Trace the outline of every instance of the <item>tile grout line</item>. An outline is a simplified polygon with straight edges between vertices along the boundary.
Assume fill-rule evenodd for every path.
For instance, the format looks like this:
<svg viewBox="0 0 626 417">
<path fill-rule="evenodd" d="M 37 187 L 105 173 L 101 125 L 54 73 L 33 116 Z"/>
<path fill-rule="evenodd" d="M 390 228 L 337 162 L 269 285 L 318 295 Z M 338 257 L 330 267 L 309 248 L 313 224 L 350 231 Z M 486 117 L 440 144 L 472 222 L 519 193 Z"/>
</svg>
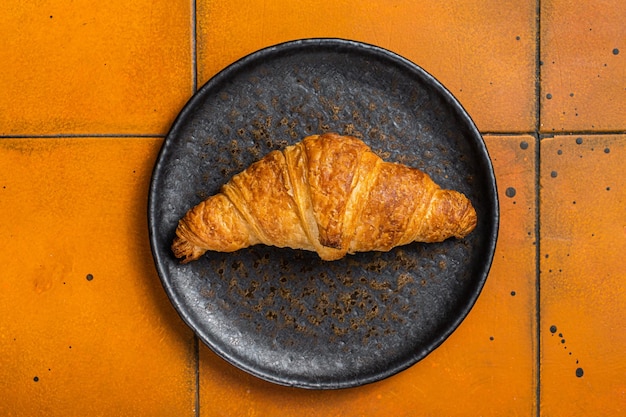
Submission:
<svg viewBox="0 0 626 417">
<path fill-rule="evenodd" d="M 132 138 L 143 139 L 162 139 L 166 137 L 166 134 L 127 134 L 105 133 L 81 133 L 79 134 L 65 133 L 63 134 L 32 134 L 0 135 L 0 140 L 5 139 L 98 139 L 100 138 L 105 139 L 109 138 L 116 139 Z M 536 137 L 540 140 L 546 138 L 551 138 L 557 136 L 596 136 L 619 135 L 626 135 L 626 131 L 621 130 L 603 131 L 566 131 L 550 133 L 541 133 L 537 130 L 528 132 L 484 131 L 479 132 L 484 136 L 507 136 L 511 137 L 520 136 L 531 136 Z M 196 88 L 194 79 L 194 93 Z"/>
<path fill-rule="evenodd" d="M 200 417 L 200 378 L 199 361 L 200 363 L 199 356 L 199 341 L 198 337 L 194 332 L 193 339 L 193 356 L 195 363 L 195 397 L 194 399 L 195 417 Z"/>
<path fill-rule="evenodd" d="M 541 228 L 540 217 L 541 219 L 540 196 L 541 192 L 540 188 L 541 156 L 541 139 L 539 135 L 535 135 L 535 140 L 535 228 L 535 298 L 535 334 L 536 344 L 535 353 L 536 375 L 535 379 L 536 413 L 536 417 L 541 417 L 541 281 L 540 276 L 541 246 L 540 242 L 541 234 Z"/>
<path fill-rule="evenodd" d="M 191 14 L 191 61 L 192 89 L 194 94 L 198 88 L 198 71 L 197 56 L 198 52 L 197 43 L 197 5 L 196 0 L 190 0 Z"/>
<path fill-rule="evenodd" d="M 590 130 L 571 130 L 573 131 L 568 131 L 552 132 L 548 133 L 544 132 L 539 132 L 539 139 L 547 138 L 551 138 L 557 136 L 591 136 L 614 135 L 626 135 L 626 130 L 610 130 L 602 131 L 596 130 L 594 131 Z"/>
<path fill-rule="evenodd" d="M 26 134 L 12 135 L 0 135 L 0 140 L 5 139 L 91 139 L 89 138 L 96 139 L 100 138 L 104 139 L 111 138 L 116 139 L 133 138 L 148 139 L 165 138 L 164 134 L 112 134 L 94 133 L 90 134 L 88 133 L 80 134 L 52 134 L 48 135 L 44 134 L 34 134 L 30 135 Z"/>
<path fill-rule="evenodd" d="M 198 53 L 197 40 L 197 0 L 190 0 L 190 6 L 191 44 L 191 70 L 192 94 L 196 93 L 198 89 L 198 66 L 197 57 Z M 194 410 L 195 417 L 199 417 L 201 415 L 200 408 L 200 344 L 198 336 L 194 333 L 193 338 L 193 354 L 195 370 L 195 387 Z"/>
<path fill-rule="evenodd" d="M 536 278 L 535 287 L 535 337 L 536 341 L 535 354 L 535 364 L 536 368 L 535 385 L 535 413 L 536 417 L 541 417 L 541 291 L 540 268 L 541 242 L 540 244 L 541 230 L 540 184 L 541 164 L 541 64 L 541 0 L 536 0 L 536 25 L 535 78 L 535 99 L 536 103 L 535 140 L 535 280 Z"/>
</svg>

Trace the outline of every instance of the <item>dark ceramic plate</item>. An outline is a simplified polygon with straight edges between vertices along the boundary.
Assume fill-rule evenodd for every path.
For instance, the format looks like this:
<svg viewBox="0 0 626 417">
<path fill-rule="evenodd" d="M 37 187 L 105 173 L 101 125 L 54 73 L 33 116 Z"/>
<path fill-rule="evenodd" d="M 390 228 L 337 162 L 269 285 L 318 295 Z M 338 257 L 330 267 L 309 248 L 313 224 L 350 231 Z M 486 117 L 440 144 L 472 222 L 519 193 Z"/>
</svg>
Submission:
<svg viewBox="0 0 626 417">
<path fill-rule="evenodd" d="M 438 82 L 418 66 L 393 53 L 371 45 L 336 39 L 312 39 L 295 41 L 260 50 L 229 66 L 204 85 L 183 109 L 164 142 L 153 173 L 149 199 L 149 231 L 155 263 L 163 285 L 175 308 L 201 341 L 230 363 L 260 378 L 280 384 L 309 388 L 341 388 L 361 385 L 388 377 L 414 364 L 440 345 L 457 327 L 474 305 L 486 279 L 495 247 L 499 215 L 495 181 L 490 160 L 483 141 L 473 122 L 453 96 Z M 443 187 L 464 192 L 476 207 L 479 221 L 476 230 L 465 239 L 451 239 L 439 244 L 412 244 L 384 253 L 360 253 L 335 262 L 323 262 L 312 252 L 256 246 L 233 253 L 208 253 L 197 261 L 181 266 L 169 250 L 177 223 L 187 210 L 216 192 L 230 177 L 272 150 L 280 149 L 309 135 L 328 131 L 358 136 L 385 159 L 421 168 Z"/>
</svg>

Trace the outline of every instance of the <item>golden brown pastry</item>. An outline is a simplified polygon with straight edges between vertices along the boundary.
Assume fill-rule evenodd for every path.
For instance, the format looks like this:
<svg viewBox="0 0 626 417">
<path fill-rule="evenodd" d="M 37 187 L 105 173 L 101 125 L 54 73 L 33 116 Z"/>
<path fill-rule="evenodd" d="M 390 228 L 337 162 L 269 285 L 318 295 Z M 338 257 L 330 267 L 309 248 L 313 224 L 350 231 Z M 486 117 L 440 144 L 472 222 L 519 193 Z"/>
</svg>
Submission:
<svg viewBox="0 0 626 417">
<path fill-rule="evenodd" d="M 439 242 L 451 237 L 462 238 L 472 231 L 476 224 L 476 213 L 469 200 L 459 192 L 441 189 L 425 172 L 401 164 L 385 162 L 371 151 L 369 147 L 357 138 L 328 133 L 306 137 L 303 141 L 280 151 L 274 151 L 235 176 L 216 194 L 191 209 L 179 222 L 172 248 L 175 255 L 185 263 L 196 259 L 207 251 L 231 252 L 256 244 L 261 244 L 316 251 L 323 260 L 337 260 L 349 253 L 368 251 L 388 251 L 394 247 L 412 242 Z"/>
</svg>

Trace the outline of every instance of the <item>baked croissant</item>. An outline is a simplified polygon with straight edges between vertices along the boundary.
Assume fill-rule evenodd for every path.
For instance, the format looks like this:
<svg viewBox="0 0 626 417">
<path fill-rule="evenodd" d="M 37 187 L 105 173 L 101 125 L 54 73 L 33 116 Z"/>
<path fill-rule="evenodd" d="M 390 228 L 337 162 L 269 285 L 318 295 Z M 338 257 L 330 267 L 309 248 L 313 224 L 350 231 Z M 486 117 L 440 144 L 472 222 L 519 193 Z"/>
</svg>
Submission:
<svg viewBox="0 0 626 417">
<path fill-rule="evenodd" d="M 477 221 L 476 213 L 469 200 L 459 192 L 441 189 L 425 172 L 401 164 L 385 162 L 371 151 L 363 142 L 353 137 L 327 133 L 307 137 L 300 142 L 281 151 L 274 151 L 235 176 L 216 194 L 189 210 L 179 222 L 172 248 L 174 255 L 185 263 L 197 259 L 207 251 L 231 252 L 256 244 L 261 244 L 314 251 L 324 260 L 337 260 L 349 253 L 368 251 L 385 251 L 414 241 L 425 242 L 439 242 L 451 237 L 463 238 L 474 229 Z"/>
</svg>

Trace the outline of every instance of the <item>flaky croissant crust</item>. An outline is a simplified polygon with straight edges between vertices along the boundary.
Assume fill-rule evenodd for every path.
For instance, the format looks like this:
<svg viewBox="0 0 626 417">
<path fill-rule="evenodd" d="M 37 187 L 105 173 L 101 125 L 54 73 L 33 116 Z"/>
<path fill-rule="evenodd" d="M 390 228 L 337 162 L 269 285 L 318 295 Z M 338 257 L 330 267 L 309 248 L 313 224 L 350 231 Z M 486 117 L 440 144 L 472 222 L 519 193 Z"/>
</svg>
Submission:
<svg viewBox="0 0 626 417">
<path fill-rule="evenodd" d="M 281 151 L 274 151 L 235 176 L 216 194 L 189 210 L 179 222 L 172 248 L 174 255 L 184 263 L 197 259 L 207 251 L 231 252 L 256 244 L 261 244 L 314 251 L 324 260 L 337 260 L 349 253 L 369 251 L 388 251 L 394 247 L 414 242 L 439 242 L 451 237 L 463 238 L 475 228 L 477 219 L 472 203 L 460 192 L 442 189 L 424 172 L 401 164 L 386 162 L 373 153 L 369 147 L 354 137 L 328 133 L 306 137 L 300 142 Z"/>
</svg>

